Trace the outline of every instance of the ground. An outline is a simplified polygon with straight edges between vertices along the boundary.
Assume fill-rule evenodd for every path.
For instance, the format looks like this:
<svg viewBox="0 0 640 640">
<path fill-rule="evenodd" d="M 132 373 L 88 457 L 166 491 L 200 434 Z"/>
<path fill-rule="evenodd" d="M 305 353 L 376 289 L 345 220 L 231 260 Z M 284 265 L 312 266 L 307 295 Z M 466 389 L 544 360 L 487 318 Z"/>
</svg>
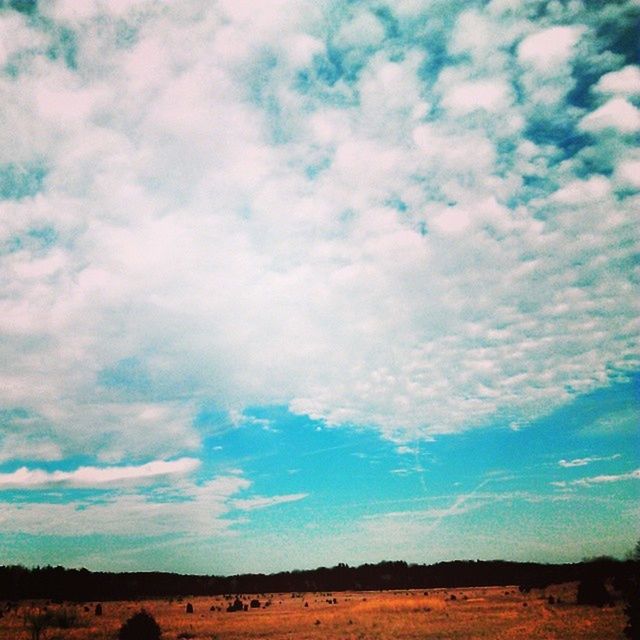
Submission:
<svg viewBox="0 0 640 640">
<path fill-rule="evenodd" d="M 27 640 L 34 639 L 24 615 L 47 606 L 50 611 L 75 609 L 77 623 L 69 629 L 48 628 L 39 636 L 40 640 L 116 640 L 118 630 L 126 619 L 143 607 L 155 617 L 163 632 L 162 640 L 326 640 L 395 640 L 514 639 L 603 640 L 623 638 L 624 616 L 621 603 L 602 608 L 575 605 L 575 585 L 562 585 L 521 595 L 516 587 L 499 587 L 403 591 L 246 595 L 241 598 L 247 604 L 254 598 L 260 599 L 261 607 L 230 613 L 225 610 L 232 601 L 219 596 L 102 603 L 103 615 L 95 616 L 95 603 L 53 605 L 42 602 L 20 602 L 17 610 L 6 611 L 0 621 L 0 639 Z M 194 614 L 186 613 L 187 603 L 193 604 Z"/>
</svg>

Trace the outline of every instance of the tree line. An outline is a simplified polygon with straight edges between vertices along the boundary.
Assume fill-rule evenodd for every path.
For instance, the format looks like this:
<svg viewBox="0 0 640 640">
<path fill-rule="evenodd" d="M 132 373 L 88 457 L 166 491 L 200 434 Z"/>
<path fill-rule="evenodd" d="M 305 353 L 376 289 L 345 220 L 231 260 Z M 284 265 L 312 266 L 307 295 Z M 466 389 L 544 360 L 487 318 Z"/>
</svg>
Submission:
<svg viewBox="0 0 640 640">
<path fill-rule="evenodd" d="M 271 574 L 243 574 L 230 576 L 190 575 L 161 572 L 93 572 L 88 570 L 49 566 L 28 568 L 20 565 L 0 566 L 0 600 L 41 599 L 72 601 L 96 601 L 166 597 L 250 593 L 299 592 L 447 588 L 519 585 L 523 591 L 556 583 L 594 579 L 603 580 L 611 579 L 616 583 L 623 584 L 638 573 L 638 560 L 621 560 L 605 557 L 569 564 L 545 564 L 525 562 L 471 560 L 443 562 L 430 565 L 412 564 L 402 561 L 386 561 L 354 567 L 341 563 L 333 567 L 288 571 Z"/>
</svg>

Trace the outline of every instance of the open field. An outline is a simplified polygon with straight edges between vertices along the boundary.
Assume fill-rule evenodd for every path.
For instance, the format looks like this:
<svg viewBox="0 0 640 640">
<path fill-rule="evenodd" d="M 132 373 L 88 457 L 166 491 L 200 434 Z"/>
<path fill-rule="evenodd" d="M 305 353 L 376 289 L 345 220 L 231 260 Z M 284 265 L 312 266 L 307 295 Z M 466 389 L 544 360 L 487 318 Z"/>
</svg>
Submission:
<svg viewBox="0 0 640 640">
<path fill-rule="evenodd" d="M 252 598 L 260 599 L 261 607 L 230 613 L 225 610 L 230 602 L 221 596 L 103 603 L 103 615 L 95 616 L 95 603 L 71 604 L 47 604 L 49 610 L 74 609 L 77 615 L 77 623 L 69 629 L 50 628 L 41 634 L 40 640 L 114 640 L 122 623 L 142 607 L 153 615 L 161 626 L 164 640 L 242 640 L 246 639 L 303 640 L 337 639 L 341 640 L 508 639 L 617 640 L 623 637 L 624 617 L 621 604 L 602 608 L 575 605 L 575 585 L 562 585 L 522 595 L 515 587 L 501 587 L 385 592 L 349 592 L 257 595 L 242 597 L 248 605 Z M 32 635 L 25 625 L 25 612 L 46 606 L 44 602 L 21 602 L 16 610 L 5 612 L 0 621 L 0 639 L 31 640 Z M 186 613 L 187 602 L 193 604 L 194 614 Z M 562 601 L 549 604 L 549 595 Z"/>
</svg>

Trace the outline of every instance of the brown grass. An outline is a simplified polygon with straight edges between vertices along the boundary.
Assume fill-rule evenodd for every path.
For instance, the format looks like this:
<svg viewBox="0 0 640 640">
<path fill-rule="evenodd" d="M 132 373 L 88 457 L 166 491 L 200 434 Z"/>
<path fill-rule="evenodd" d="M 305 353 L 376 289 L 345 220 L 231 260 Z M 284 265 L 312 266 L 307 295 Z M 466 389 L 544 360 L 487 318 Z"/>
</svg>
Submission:
<svg viewBox="0 0 640 640">
<path fill-rule="evenodd" d="M 94 616 L 94 603 L 76 606 L 80 625 L 70 629 L 49 629 L 40 640 L 115 640 L 121 624 L 142 606 L 155 617 L 163 630 L 163 640 L 178 640 L 180 636 L 200 640 L 314 640 L 337 639 L 341 640 L 512 639 L 612 640 L 621 638 L 624 619 L 621 605 L 603 609 L 575 605 L 575 584 L 523 595 L 514 587 L 439 590 L 388 592 L 354 592 L 326 594 L 309 593 L 295 598 L 288 594 L 271 594 L 272 606 L 242 612 L 226 613 L 227 602 L 221 596 L 133 602 L 105 602 L 103 616 Z M 44 603 L 23 602 L 17 611 L 6 612 L 0 620 L 0 639 L 31 640 L 23 620 L 29 609 L 44 607 Z M 547 595 L 561 598 L 563 603 L 549 605 Z M 185 613 L 186 602 L 193 602 L 194 614 Z M 243 599 L 247 603 L 255 596 L 264 604 L 266 597 L 245 595 Z M 222 607 L 222 611 L 210 611 L 211 606 Z M 338 604 L 329 604 L 326 600 L 335 598 Z"/>
</svg>

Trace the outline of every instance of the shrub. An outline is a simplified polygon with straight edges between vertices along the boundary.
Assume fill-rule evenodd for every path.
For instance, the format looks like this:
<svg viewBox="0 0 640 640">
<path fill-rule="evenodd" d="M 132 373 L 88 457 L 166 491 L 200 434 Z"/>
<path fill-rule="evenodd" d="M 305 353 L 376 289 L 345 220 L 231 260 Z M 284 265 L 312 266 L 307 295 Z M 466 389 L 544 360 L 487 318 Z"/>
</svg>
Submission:
<svg viewBox="0 0 640 640">
<path fill-rule="evenodd" d="M 187 603 L 186 608 L 186 612 L 187 614 L 191 614 L 195 612 L 194 611 L 192 603 Z"/>
<path fill-rule="evenodd" d="M 577 603 L 585 605 L 603 606 L 611 603 L 611 597 L 603 581 L 597 578 L 585 578 L 579 583 L 577 593 Z"/>
<path fill-rule="evenodd" d="M 160 640 L 161 636 L 161 630 L 158 624 L 151 614 L 142 609 L 127 620 L 120 629 L 118 636 L 118 640 Z"/>
<path fill-rule="evenodd" d="M 27 612 L 24 617 L 24 621 L 25 627 L 29 630 L 32 640 L 39 640 L 40 636 L 45 632 L 47 628 L 52 628 L 69 629 L 78 625 L 78 617 L 76 611 L 72 609 L 62 608 L 53 611 L 45 608 L 44 610 L 32 610 Z"/>
<path fill-rule="evenodd" d="M 236 597 L 233 603 L 229 604 L 229 605 L 226 610 L 229 612 L 243 611 L 244 607 L 242 601 L 237 597 Z"/>
</svg>

